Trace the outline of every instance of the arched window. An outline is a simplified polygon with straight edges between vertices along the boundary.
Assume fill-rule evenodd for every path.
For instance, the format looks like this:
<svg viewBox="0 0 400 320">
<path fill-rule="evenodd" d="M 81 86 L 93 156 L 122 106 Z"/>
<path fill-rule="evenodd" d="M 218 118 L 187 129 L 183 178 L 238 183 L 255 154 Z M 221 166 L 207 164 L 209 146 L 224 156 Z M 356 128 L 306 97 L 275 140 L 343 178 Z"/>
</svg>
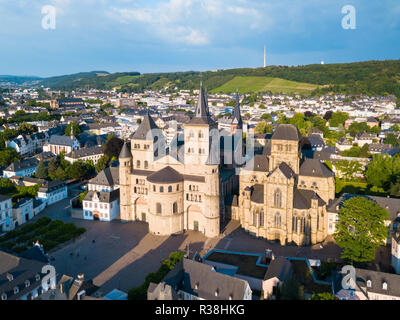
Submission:
<svg viewBox="0 0 400 320">
<path fill-rule="evenodd" d="M 144 168 L 147 169 L 148 169 L 148 161 L 144 161 Z"/>
<path fill-rule="evenodd" d="M 262 207 L 260 211 L 260 216 L 259 218 L 260 222 L 260 226 L 264 226 L 264 211 Z"/>
<path fill-rule="evenodd" d="M 298 222 L 297 224 L 298 220 L 296 215 L 294 215 L 292 221 L 292 228 L 294 229 L 292 229 L 294 233 L 297 233 L 297 228 Z"/>
<path fill-rule="evenodd" d="M 274 224 L 276 228 L 280 228 L 281 226 L 281 216 L 279 212 L 276 212 L 274 220 Z"/>
<path fill-rule="evenodd" d="M 140 168 L 141 163 L 140 160 L 137 160 L 137 168 Z"/>
<path fill-rule="evenodd" d="M 255 210 L 253 210 L 253 225 L 256 226 L 257 224 L 257 214 Z"/>
<path fill-rule="evenodd" d="M 368 280 L 367 283 L 367 287 L 372 287 L 372 283 L 371 280 Z"/>
<path fill-rule="evenodd" d="M 160 188 L 160 193 L 163 193 L 164 191 L 164 187 L 162 185 Z"/>
<path fill-rule="evenodd" d="M 178 211 L 178 207 L 177 202 L 174 202 L 173 205 L 173 212 L 175 215 Z"/>
<path fill-rule="evenodd" d="M 306 221 L 305 217 L 302 217 L 301 220 L 300 227 L 300 231 L 301 233 L 305 233 L 305 227 Z"/>
<path fill-rule="evenodd" d="M 179 191 L 179 183 L 176 188 L 176 191 Z"/>
<path fill-rule="evenodd" d="M 276 189 L 275 193 L 274 194 L 274 206 L 280 208 L 282 207 L 282 195 L 280 189 Z"/>
<path fill-rule="evenodd" d="M 161 203 L 157 203 L 156 206 L 156 210 L 157 214 L 161 214 L 162 212 L 162 207 Z"/>
<path fill-rule="evenodd" d="M 172 186 L 169 186 L 168 188 L 168 192 L 172 192 Z"/>
<path fill-rule="evenodd" d="M 153 192 L 156 192 L 156 187 L 157 186 L 153 185 Z"/>
<path fill-rule="evenodd" d="M 387 287 L 387 283 L 385 282 L 383 282 L 382 287 L 383 290 L 387 290 L 388 288 Z"/>
</svg>

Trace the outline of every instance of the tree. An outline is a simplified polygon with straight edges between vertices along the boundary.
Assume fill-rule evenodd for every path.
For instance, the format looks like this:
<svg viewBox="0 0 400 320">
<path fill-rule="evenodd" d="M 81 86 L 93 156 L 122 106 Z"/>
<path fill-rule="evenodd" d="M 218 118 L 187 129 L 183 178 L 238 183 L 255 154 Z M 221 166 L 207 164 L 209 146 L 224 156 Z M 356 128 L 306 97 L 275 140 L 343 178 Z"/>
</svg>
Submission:
<svg viewBox="0 0 400 320">
<path fill-rule="evenodd" d="M 120 139 L 114 136 L 111 136 L 106 143 L 104 150 L 104 153 L 110 158 L 112 158 L 114 156 L 118 158 L 121 151 L 122 147 L 124 143 L 123 140 Z"/>
<path fill-rule="evenodd" d="M 368 184 L 381 188 L 388 189 L 391 182 L 395 181 L 400 175 L 400 157 L 392 157 L 389 155 L 375 155 L 370 163 L 369 163 L 365 174 Z"/>
<path fill-rule="evenodd" d="M 291 278 L 282 283 L 281 287 L 278 287 L 277 290 L 276 299 L 279 300 L 304 300 L 304 289 L 299 283 L 295 277 L 291 277 Z"/>
<path fill-rule="evenodd" d="M 336 242 L 343 250 L 341 257 L 352 262 L 367 262 L 372 261 L 375 257 L 375 249 L 384 244 L 387 237 L 388 229 L 385 225 L 385 220 L 390 218 L 389 213 L 373 201 L 363 197 L 354 197 L 345 201 L 339 211 L 339 219 L 334 236 Z"/>
<path fill-rule="evenodd" d="M 68 179 L 68 175 L 67 174 L 61 166 L 57 168 L 55 172 L 55 179 L 63 181 L 66 181 Z"/>
<path fill-rule="evenodd" d="M 48 177 L 48 168 L 42 159 L 39 163 L 35 174 L 37 178 L 43 179 L 47 179 Z"/>
<path fill-rule="evenodd" d="M 329 121 L 331 127 L 337 127 L 341 124 L 344 125 L 346 120 L 350 118 L 349 117 L 348 113 L 342 112 L 338 111 L 340 112 L 336 112 L 332 113 L 332 115 Z"/>
<path fill-rule="evenodd" d="M 265 121 L 261 121 L 257 123 L 255 130 L 258 133 L 263 134 L 268 133 L 272 133 L 273 131 L 273 126 L 269 124 Z"/>
<path fill-rule="evenodd" d="M 312 300 L 338 300 L 332 293 L 328 292 L 324 292 L 322 293 L 313 293 L 311 299 Z"/>
<path fill-rule="evenodd" d="M 72 122 L 68 124 L 65 131 L 65 136 L 71 136 L 71 125 L 73 128 L 73 132 L 75 137 L 79 135 L 81 132 L 81 130 L 78 124 Z"/>
<path fill-rule="evenodd" d="M 394 147 L 398 147 L 400 144 L 399 139 L 397 139 L 396 135 L 392 134 L 394 133 L 389 133 L 384 140 L 385 145 L 386 144 L 390 144 Z"/>
<path fill-rule="evenodd" d="M 101 157 L 100 158 L 97 162 L 95 166 L 97 172 L 101 172 L 103 170 L 109 165 L 110 159 L 106 154 Z"/>
<path fill-rule="evenodd" d="M 19 154 L 12 148 L 8 147 L 5 150 L 1 151 L 0 152 L 0 166 L 8 166 L 12 163 L 19 160 L 20 158 Z"/>
<path fill-rule="evenodd" d="M 353 178 L 358 174 L 362 173 L 362 165 L 358 162 L 356 161 L 340 160 L 335 163 L 335 167 L 337 171 L 338 171 L 340 176 L 344 177 L 347 181 Z"/>
<path fill-rule="evenodd" d="M 23 122 L 19 125 L 18 129 L 18 133 L 21 134 L 31 134 L 38 131 L 38 130 L 37 126 L 32 125 L 27 123 L 28 122 Z"/>
<path fill-rule="evenodd" d="M 16 191 L 16 188 L 14 184 L 7 178 L 1 178 L 0 181 L 0 194 L 7 194 L 12 193 Z"/>
</svg>

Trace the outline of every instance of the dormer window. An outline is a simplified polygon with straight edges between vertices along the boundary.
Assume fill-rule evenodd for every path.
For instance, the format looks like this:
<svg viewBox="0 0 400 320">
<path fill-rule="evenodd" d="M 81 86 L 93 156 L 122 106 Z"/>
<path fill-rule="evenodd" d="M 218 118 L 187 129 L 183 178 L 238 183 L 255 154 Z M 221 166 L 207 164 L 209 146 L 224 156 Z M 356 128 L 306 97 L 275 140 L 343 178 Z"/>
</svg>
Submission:
<svg viewBox="0 0 400 320">
<path fill-rule="evenodd" d="M 372 287 L 372 284 L 371 280 L 368 280 L 367 283 L 367 287 L 370 288 Z"/>
<path fill-rule="evenodd" d="M 218 288 L 215 292 L 215 296 L 218 297 L 219 296 L 219 292 Z"/>
<path fill-rule="evenodd" d="M 199 286 L 199 285 L 198 281 L 195 285 L 195 290 L 198 290 Z"/>
<path fill-rule="evenodd" d="M 38 274 L 35 275 L 35 280 L 38 281 L 40 280 L 40 275 Z"/>
<path fill-rule="evenodd" d="M 7 273 L 7 278 L 10 282 L 14 279 L 12 274 L 11 273 Z"/>
<path fill-rule="evenodd" d="M 233 298 L 232 294 L 230 295 L 229 296 L 229 300 L 233 300 Z"/>
<path fill-rule="evenodd" d="M 383 282 L 382 287 L 383 290 L 387 290 L 388 289 L 387 286 L 387 282 Z"/>
<path fill-rule="evenodd" d="M 15 286 L 13 290 L 14 294 L 18 294 L 19 293 L 19 289 L 16 285 L 16 288 Z"/>
<path fill-rule="evenodd" d="M 25 286 L 28 287 L 30 286 L 30 281 L 28 280 L 25 281 Z"/>
<path fill-rule="evenodd" d="M 3 300 L 7 300 L 7 294 L 6 293 L 2 293 L 1 295 L 1 299 Z"/>
</svg>

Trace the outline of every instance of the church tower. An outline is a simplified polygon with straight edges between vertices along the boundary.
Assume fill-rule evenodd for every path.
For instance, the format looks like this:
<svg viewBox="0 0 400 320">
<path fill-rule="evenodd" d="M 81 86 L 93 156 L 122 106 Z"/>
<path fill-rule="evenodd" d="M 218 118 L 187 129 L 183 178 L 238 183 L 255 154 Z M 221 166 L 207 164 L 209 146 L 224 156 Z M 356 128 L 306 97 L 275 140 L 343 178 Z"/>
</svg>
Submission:
<svg viewBox="0 0 400 320">
<path fill-rule="evenodd" d="M 231 125 L 231 132 L 232 136 L 234 134 L 236 130 L 243 130 L 243 123 L 241 115 L 240 106 L 240 99 L 238 91 L 236 93 L 234 110 L 233 113 L 233 117 Z"/>
<path fill-rule="evenodd" d="M 120 216 L 122 221 L 132 221 L 131 196 L 130 192 L 131 186 L 131 181 L 132 159 L 132 155 L 129 149 L 127 142 L 125 142 L 120 153 L 119 158 L 119 169 L 120 191 Z"/>
<path fill-rule="evenodd" d="M 184 126 L 185 163 L 185 165 L 190 166 L 196 171 L 199 165 L 206 165 L 209 161 L 210 151 L 213 140 L 212 133 L 213 135 L 212 129 L 217 129 L 217 125 L 211 118 L 209 113 L 207 100 L 202 85 L 201 85 L 194 117 Z"/>
</svg>

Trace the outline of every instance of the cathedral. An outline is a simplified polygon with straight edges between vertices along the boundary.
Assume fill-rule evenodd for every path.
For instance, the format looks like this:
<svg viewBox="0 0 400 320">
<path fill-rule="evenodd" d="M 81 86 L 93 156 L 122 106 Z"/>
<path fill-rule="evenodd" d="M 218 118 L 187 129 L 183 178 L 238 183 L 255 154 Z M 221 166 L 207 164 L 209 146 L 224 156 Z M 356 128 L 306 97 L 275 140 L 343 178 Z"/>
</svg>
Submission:
<svg viewBox="0 0 400 320">
<path fill-rule="evenodd" d="M 250 165 L 241 168 L 240 175 L 240 185 L 239 194 L 233 198 L 231 209 L 231 218 L 240 222 L 244 229 L 255 236 L 278 241 L 283 245 L 290 243 L 305 245 L 315 244 L 323 241 L 327 237 L 328 221 L 326 206 L 335 196 L 335 182 L 333 172 L 317 159 L 302 159 L 301 146 L 302 138 L 297 126 L 286 124 L 277 125 L 268 145 L 260 154 L 255 154 Z"/>
<path fill-rule="evenodd" d="M 120 217 L 122 221 L 144 221 L 148 223 L 150 232 L 157 235 L 169 235 L 187 230 L 201 231 L 206 237 L 217 237 L 221 231 L 220 224 L 226 217 L 239 221 L 242 227 L 252 235 L 270 240 L 278 240 L 281 244 L 294 243 L 298 245 L 311 245 L 322 241 L 326 238 L 328 219 L 325 206 L 335 197 L 334 173 L 318 160 L 302 158 L 302 137 L 296 126 L 284 124 L 278 125 L 270 140 L 260 152 L 247 158 L 247 163 L 242 166 L 221 164 L 224 153 L 246 152 L 245 148 L 233 148 L 229 151 L 220 150 L 220 140 L 237 136 L 242 137 L 242 122 L 238 93 L 236 99 L 230 132 L 218 136 L 217 153 L 213 147 L 213 136 L 219 127 L 209 114 L 207 95 L 201 86 L 194 117 L 185 124 L 183 138 L 174 142 L 175 148 L 165 148 L 163 135 L 149 114 L 145 116 L 138 129 L 130 138 L 130 144 L 125 142 L 119 157 L 120 205 Z"/>
<path fill-rule="evenodd" d="M 194 117 L 184 125 L 184 136 L 183 141 L 175 141 L 175 150 L 166 149 L 162 142 L 164 138 L 151 116 L 147 113 L 138 129 L 130 138 L 130 149 L 125 141 L 119 157 L 120 201 L 120 217 L 122 221 L 131 221 L 138 220 L 148 222 L 150 232 L 157 235 L 168 235 L 188 230 L 198 230 L 208 237 L 217 237 L 220 233 L 220 221 L 223 216 L 225 192 L 231 194 L 234 188 L 235 175 L 222 175 L 218 161 L 213 161 L 211 155 L 211 142 L 210 137 L 217 128 L 217 124 L 212 119 L 209 113 L 208 102 L 205 91 L 201 87 Z"/>
</svg>

